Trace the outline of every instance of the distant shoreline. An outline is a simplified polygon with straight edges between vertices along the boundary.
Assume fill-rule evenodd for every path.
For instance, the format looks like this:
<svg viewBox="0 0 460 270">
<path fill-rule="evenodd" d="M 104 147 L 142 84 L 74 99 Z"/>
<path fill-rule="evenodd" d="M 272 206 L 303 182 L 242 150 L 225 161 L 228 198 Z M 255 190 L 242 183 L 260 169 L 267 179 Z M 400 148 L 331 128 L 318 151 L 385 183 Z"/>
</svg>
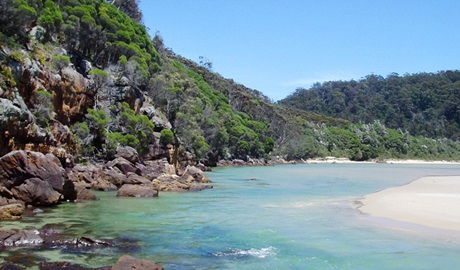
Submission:
<svg viewBox="0 0 460 270">
<path fill-rule="evenodd" d="M 217 167 L 233 167 L 256 166 L 270 166 L 274 165 L 295 164 L 397 164 L 420 165 L 460 165 L 460 161 L 434 160 L 399 159 L 370 160 L 366 161 L 354 161 L 347 158 L 329 157 L 308 159 L 304 160 L 289 160 L 289 161 L 279 157 L 277 157 L 270 160 L 258 159 L 249 159 L 246 161 L 239 159 L 221 161 L 217 163 Z"/>
</svg>

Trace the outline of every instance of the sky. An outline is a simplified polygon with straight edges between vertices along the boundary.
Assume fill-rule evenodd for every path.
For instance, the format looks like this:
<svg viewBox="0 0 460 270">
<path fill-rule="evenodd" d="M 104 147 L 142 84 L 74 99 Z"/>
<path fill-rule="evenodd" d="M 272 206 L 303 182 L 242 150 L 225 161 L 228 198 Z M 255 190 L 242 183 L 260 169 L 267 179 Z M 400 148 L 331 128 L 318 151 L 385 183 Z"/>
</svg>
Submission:
<svg viewBox="0 0 460 270">
<path fill-rule="evenodd" d="M 212 62 L 214 72 L 263 93 L 274 101 L 284 98 L 300 87 L 309 88 L 313 83 L 335 80 L 358 80 L 370 74 L 386 76 L 392 73 L 405 74 L 460 69 L 460 1 L 456 0 L 142 0 L 139 5 L 143 15 L 143 21 L 152 37 L 157 33 L 163 38 L 165 46 L 182 56 L 199 63 L 200 55 Z"/>
</svg>

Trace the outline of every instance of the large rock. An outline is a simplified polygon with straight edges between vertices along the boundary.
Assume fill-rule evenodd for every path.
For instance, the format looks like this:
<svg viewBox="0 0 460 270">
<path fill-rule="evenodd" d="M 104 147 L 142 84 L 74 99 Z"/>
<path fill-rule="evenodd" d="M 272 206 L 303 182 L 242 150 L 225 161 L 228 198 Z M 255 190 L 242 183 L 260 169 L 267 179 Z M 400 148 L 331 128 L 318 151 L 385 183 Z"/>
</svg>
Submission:
<svg viewBox="0 0 460 270">
<path fill-rule="evenodd" d="M 124 184 L 126 179 L 126 175 L 120 172 L 121 171 L 117 168 L 105 168 L 98 177 L 97 181 L 99 181 L 102 183 L 108 182 L 116 186 L 116 187 L 120 187 Z"/>
<path fill-rule="evenodd" d="M 123 255 L 112 268 L 112 270 L 125 270 L 129 269 L 136 270 L 142 270 L 146 269 L 153 270 L 163 270 L 163 267 L 159 266 L 155 262 L 143 259 L 134 258 L 134 257 L 127 255 Z"/>
<path fill-rule="evenodd" d="M 200 169 L 194 166 L 187 166 L 185 170 L 182 174 L 183 175 L 189 175 L 193 177 L 194 179 L 194 181 L 202 183 L 209 183 L 210 181 L 205 175 L 203 171 Z"/>
<path fill-rule="evenodd" d="M 142 176 L 132 173 L 128 173 L 127 176 L 127 178 L 125 182 L 126 184 L 143 185 L 147 185 L 151 184 L 151 180 L 149 180 Z"/>
<path fill-rule="evenodd" d="M 14 151 L 0 158 L 0 184 L 10 189 L 16 186 L 19 186 L 23 184 L 25 180 L 32 178 L 36 178 L 48 184 L 54 191 L 62 192 L 65 178 L 64 177 L 64 169 L 60 165 L 60 161 L 53 155 L 45 155 L 38 152 L 18 150 L 20 151 Z"/>
<path fill-rule="evenodd" d="M 78 185 L 76 186 L 77 196 L 77 201 L 92 200 L 98 200 L 97 196 L 89 190 L 83 186 Z"/>
<path fill-rule="evenodd" d="M 153 186 L 149 185 L 139 185 L 125 184 L 118 190 L 117 195 L 119 197 L 144 197 L 142 198 L 158 197 L 158 191 L 153 188 Z"/>
<path fill-rule="evenodd" d="M 117 168 L 126 175 L 126 174 L 130 172 L 132 173 L 141 174 L 141 171 L 132 163 L 126 159 L 122 157 L 119 157 L 115 159 L 114 160 L 107 163 L 106 166 L 110 168 L 112 167 L 116 167 Z"/>
<path fill-rule="evenodd" d="M 47 182 L 45 182 L 38 178 L 31 178 L 26 180 L 23 184 L 12 188 L 12 192 L 14 195 L 14 197 L 26 203 L 26 204 L 35 205 L 47 206 L 56 204 L 63 198 L 62 194 L 54 190 L 51 185 Z"/>
<path fill-rule="evenodd" d="M 119 145 L 116 150 L 116 157 L 120 157 L 125 159 L 130 162 L 134 164 L 138 162 L 139 160 L 139 155 L 136 149 L 132 148 L 133 147 L 126 146 L 120 147 Z"/>
</svg>

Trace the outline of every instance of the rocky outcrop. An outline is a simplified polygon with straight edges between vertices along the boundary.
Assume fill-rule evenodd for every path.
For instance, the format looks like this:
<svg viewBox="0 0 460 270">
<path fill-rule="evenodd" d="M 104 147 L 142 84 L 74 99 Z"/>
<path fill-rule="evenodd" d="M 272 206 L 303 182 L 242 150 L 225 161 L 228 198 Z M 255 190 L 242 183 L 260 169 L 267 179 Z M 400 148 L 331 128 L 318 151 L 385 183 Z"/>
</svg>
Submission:
<svg viewBox="0 0 460 270">
<path fill-rule="evenodd" d="M 0 186 L 2 186 L 2 194 L 6 194 L 7 198 L 13 198 L 21 201 L 28 205 L 52 205 L 58 203 L 63 197 L 65 174 L 60 162 L 54 155 L 50 154 L 45 155 L 39 152 L 25 151 L 14 151 L 0 158 Z"/>
<path fill-rule="evenodd" d="M 0 155 L 4 155 L 14 149 L 18 143 L 18 138 L 27 138 L 34 125 L 34 117 L 27 107 L 21 108 L 20 104 L 16 104 L 12 101 L 8 99 L 0 98 Z"/>
<path fill-rule="evenodd" d="M 158 190 L 154 189 L 153 186 L 149 185 L 139 185 L 125 184 L 118 190 L 117 195 L 119 197 L 130 197 L 145 198 L 158 197 Z"/>
<path fill-rule="evenodd" d="M 175 168 L 165 160 L 153 160 L 134 163 L 120 156 L 115 159 L 104 164 L 82 165 L 77 165 L 71 170 L 67 172 L 70 180 L 77 186 L 81 185 L 94 190 L 105 191 L 117 190 L 125 185 L 131 185 L 148 186 L 153 185 L 153 189 L 160 191 L 194 191 L 211 188 L 211 185 L 202 185 L 210 182 L 201 169 L 190 166 L 176 172 Z"/>
<path fill-rule="evenodd" d="M 25 151 L 14 151 L 0 158 L 0 185 L 2 185 L 9 189 L 23 184 L 27 179 L 36 178 L 44 182 L 48 183 L 48 185 L 56 191 L 62 192 L 64 183 L 64 169 L 60 166 L 61 164 L 59 160 L 52 154 L 45 155 L 39 152 Z"/>
<path fill-rule="evenodd" d="M 120 270 L 133 269 L 133 270 L 137 269 L 142 270 L 140 269 L 159 270 L 163 270 L 163 267 L 159 266 L 155 262 L 143 259 L 139 259 L 128 255 L 123 255 L 112 268 L 112 270 Z"/>
</svg>

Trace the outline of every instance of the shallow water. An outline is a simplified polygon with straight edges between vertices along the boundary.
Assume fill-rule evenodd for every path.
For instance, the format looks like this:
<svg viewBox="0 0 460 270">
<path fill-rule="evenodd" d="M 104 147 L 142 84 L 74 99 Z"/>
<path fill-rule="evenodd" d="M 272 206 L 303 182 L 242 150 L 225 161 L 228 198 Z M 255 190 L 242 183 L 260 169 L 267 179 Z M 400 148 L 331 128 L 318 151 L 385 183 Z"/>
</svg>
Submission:
<svg viewBox="0 0 460 270">
<path fill-rule="evenodd" d="M 359 205 L 356 201 L 366 194 L 390 187 L 405 184 L 424 175 L 460 175 L 460 166 L 450 165 L 346 164 L 318 164 L 314 165 L 288 165 L 268 167 L 219 168 L 207 175 L 214 181 L 214 189 L 191 193 L 161 193 L 159 198 L 150 199 L 128 198 L 117 198 L 113 192 L 98 193 L 99 201 L 74 204 L 64 204 L 19 222 L 2 222 L 2 228 L 38 228 L 48 223 L 61 224 L 58 228 L 65 234 L 97 238 L 122 238 L 135 243 L 120 251 L 113 248 L 103 248 L 80 251 L 61 249 L 42 250 L 36 249 L 15 249 L 16 253 L 37 254 L 43 261 L 71 261 L 85 266 L 96 267 L 113 264 L 123 252 L 138 257 L 154 260 L 168 269 L 457 269 L 460 265 L 460 243 L 451 240 L 448 233 L 433 233 L 429 229 L 380 221 L 362 214 L 356 209 Z M 8 252 L 2 252 L 0 257 L 7 256 Z"/>
</svg>

